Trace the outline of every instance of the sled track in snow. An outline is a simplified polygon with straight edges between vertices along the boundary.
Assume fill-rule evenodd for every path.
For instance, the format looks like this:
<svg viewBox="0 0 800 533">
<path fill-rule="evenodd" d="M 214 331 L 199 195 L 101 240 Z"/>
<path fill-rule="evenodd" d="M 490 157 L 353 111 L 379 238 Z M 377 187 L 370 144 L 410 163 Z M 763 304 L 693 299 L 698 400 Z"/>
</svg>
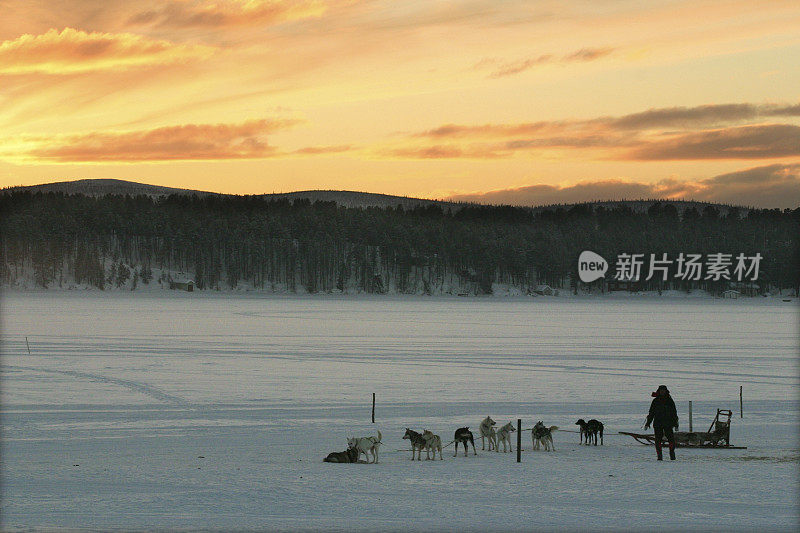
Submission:
<svg viewBox="0 0 800 533">
<path fill-rule="evenodd" d="M 121 386 L 135 392 L 143 394 L 156 400 L 175 405 L 188 406 L 189 402 L 183 398 L 173 395 L 167 393 L 157 387 L 141 382 L 105 376 L 104 375 L 68 370 L 58 370 L 24 366 L 19 366 L 3 365 L 2 369 L 17 369 L 65 375 L 81 379 L 86 379 L 98 382 L 107 383 Z"/>
</svg>

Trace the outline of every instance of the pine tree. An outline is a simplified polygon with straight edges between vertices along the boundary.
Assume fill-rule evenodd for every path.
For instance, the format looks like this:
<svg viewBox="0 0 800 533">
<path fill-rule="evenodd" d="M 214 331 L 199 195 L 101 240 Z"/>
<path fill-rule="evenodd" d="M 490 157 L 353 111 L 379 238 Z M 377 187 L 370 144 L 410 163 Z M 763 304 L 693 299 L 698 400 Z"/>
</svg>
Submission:
<svg viewBox="0 0 800 533">
<path fill-rule="evenodd" d="M 117 265 L 116 272 L 116 287 L 122 287 L 127 281 L 131 275 L 130 269 L 121 262 Z"/>
</svg>

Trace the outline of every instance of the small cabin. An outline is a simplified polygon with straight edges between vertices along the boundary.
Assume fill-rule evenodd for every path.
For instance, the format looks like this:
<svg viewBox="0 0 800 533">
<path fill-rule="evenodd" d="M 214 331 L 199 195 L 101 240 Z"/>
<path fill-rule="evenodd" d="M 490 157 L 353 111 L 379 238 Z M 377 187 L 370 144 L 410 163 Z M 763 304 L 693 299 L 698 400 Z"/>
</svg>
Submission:
<svg viewBox="0 0 800 533">
<path fill-rule="evenodd" d="M 551 296 L 555 294 L 555 290 L 551 287 L 545 284 L 541 284 L 536 286 L 533 290 L 534 294 L 543 295 Z"/>
<path fill-rule="evenodd" d="M 760 287 L 758 284 L 751 282 L 733 282 L 729 284 L 729 289 L 737 291 L 740 295 L 751 296 L 757 296 L 759 293 Z"/>
<path fill-rule="evenodd" d="M 607 281 L 607 291 L 610 292 L 626 291 L 629 292 L 638 292 L 642 290 L 642 285 L 640 281 L 611 279 Z"/>
<path fill-rule="evenodd" d="M 182 280 L 180 281 L 170 281 L 169 284 L 171 290 L 184 290 L 188 292 L 193 292 L 194 286 L 194 280 Z"/>
<path fill-rule="evenodd" d="M 739 291 L 731 289 L 730 289 L 723 291 L 722 296 L 723 298 L 734 299 L 738 299 L 741 293 Z"/>
</svg>

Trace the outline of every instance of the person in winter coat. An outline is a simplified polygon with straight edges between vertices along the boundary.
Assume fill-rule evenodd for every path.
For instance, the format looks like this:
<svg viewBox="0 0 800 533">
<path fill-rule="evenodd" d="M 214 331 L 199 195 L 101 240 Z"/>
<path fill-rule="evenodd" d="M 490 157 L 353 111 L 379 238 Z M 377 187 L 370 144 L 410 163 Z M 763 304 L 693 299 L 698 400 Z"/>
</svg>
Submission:
<svg viewBox="0 0 800 533">
<path fill-rule="evenodd" d="M 670 395 L 669 391 L 665 385 L 660 385 L 656 391 L 652 393 L 653 398 L 645 424 L 644 429 L 649 429 L 652 422 L 654 428 L 657 457 L 659 461 L 663 460 L 662 453 L 662 438 L 667 437 L 671 461 L 675 459 L 675 440 L 673 429 L 678 430 L 678 417 L 676 407 L 674 402 Z"/>
</svg>

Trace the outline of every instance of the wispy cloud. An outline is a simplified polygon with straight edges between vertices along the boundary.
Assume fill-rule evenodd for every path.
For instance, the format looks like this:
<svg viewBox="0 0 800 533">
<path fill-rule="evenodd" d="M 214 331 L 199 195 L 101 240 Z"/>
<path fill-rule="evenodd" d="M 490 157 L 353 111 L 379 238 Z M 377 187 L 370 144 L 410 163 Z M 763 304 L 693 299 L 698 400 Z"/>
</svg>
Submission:
<svg viewBox="0 0 800 533">
<path fill-rule="evenodd" d="M 694 181 L 667 179 L 652 183 L 645 183 L 629 180 L 586 181 L 574 185 L 564 186 L 540 184 L 524 187 L 466 194 L 451 195 L 450 200 L 493 204 L 525 205 L 529 206 L 576 203 L 600 200 L 630 200 L 648 198 L 677 199 L 689 199 L 738 205 L 774 208 L 794 208 L 800 206 L 800 164 L 781 165 L 777 164 L 757 167 Z"/>
<path fill-rule="evenodd" d="M 652 109 L 642 112 L 630 114 L 615 118 L 606 118 L 597 120 L 617 129 L 628 129 L 641 130 L 666 127 L 680 127 L 684 128 L 701 127 L 710 127 L 722 124 L 739 123 L 774 117 L 800 117 L 800 104 L 758 104 L 743 103 L 737 104 L 706 105 L 691 107 L 675 107 Z"/>
<path fill-rule="evenodd" d="M 615 48 L 605 47 L 584 48 L 562 56 L 557 56 L 550 54 L 543 54 L 511 61 L 491 58 L 484 59 L 475 65 L 476 70 L 489 70 L 487 78 L 500 78 L 518 74 L 538 66 L 550 64 L 564 64 L 594 61 L 609 55 L 613 52 Z"/>
<path fill-rule="evenodd" d="M 268 135 L 293 127 L 302 121 L 293 119 L 260 119 L 237 123 L 207 124 L 187 124 L 132 131 L 100 131 L 80 134 L 47 136 L 23 136 L 12 139 L 0 139 L 0 158 L 12 161 L 32 161 L 58 163 L 124 163 L 193 160 L 212 160 L 255 159 L 323 156 L 345 153 L 356 149 L 350 145 L 332 145 L 310 146 L 285 151 L 268 143 Z"/>
<path fill-rule="evenodd" d="M 787 124 L 772 124 L 760 126 L 746 126 L 675 135 L 663 140 L 645 141 L 627 154 L 626 159 L 645 160 L 686 160 L 709 159 L 756 159 L 793 157 L 800 156 L 800 127 Z"/>
<path fill-rule="evenodd" d="M 0 45 L 0 73 L 11 74 L 37 73 L 64 74 L 103 70 L 116 70 L 149 65 L 162 65 L 207 57 L 213 53 L 213 48 L 205 46 L 177 44 L 163 40 L 155 40 L 128 33 L 116 33 L 88 32 L 71 28 L 60 30 L 52 29 L 41 35 L 25 34 L 13 40 L 4 41 Z"/>
<path fill-rule="evenodd" d="M 462 158 L 510 157 L 516 154 L 549 149 L 602 150 L 594 155 L 602 159 L 640 160 L 766 159 L 800 156 L 800 126 L 792 124 L 756 123 L 780 117 L 791 119 L 800 116 L 800 104 L 751 104 L 745 103 L 652 109 L 642 112 L 615 117 L 602 117 L 585 120 L 548 121 L 506 124 L 485 124 L 471 125 L 449 124 L 407 135 L 402 146 L 383 151 L 396 157 L 453 159 Z"/>
<path fill-rule="evenodd" d="M 395 148 L 382 150 L 381 153 L 389 157 L 394 157 L 404 159 L 457 159 L 461 158 L 474 159 L 492 159 L 500 157 L 503 155 L 500 151 L 488 145 L 459 146 L 445 145 L 431 145 L 433 146 Z"/>
<path fill-rule="evenodd" d="M 513 137 L 533 134 L 575 132 L 591 130 L 597 131 L 620 130 L 629 131 L 634 130 L 643 131 L 667 127 L 704 128 L 725 124 L 745 123 L 772 117 L 800 117 L 800 104 L 758 104 L 742 103 L 731 104 L 704 105 L 692 107 L 674 107 L 649 109 L 645 111 L 614 117 L 609 116 L 586 120 L 545 121 L 507 124 L 493 124 L 471 125 L 449 124 L 412 134 L 417 137 L 446 138 L 471 137 Z"/>
<path fill-rule="evenodd" d="M 291 152 L 291 153 L 299 155 L 322 155 L 342 153 L 353 150 L 352 145 L 334 145 L 330 146 L 311 146 L 298 149 Z"/>
<path fill-rule="evenodd" d="M 121 132 L 95 132 L 72 135 L 61 135 L 50 138 L 26 138 L 28 147 L 19 155 L 26 158 L 61 163 L 88 162 L 129 162 L 187 160 L 252 159 L 275 156 L 277 150 L 267 143 L 267 135 L 276 131 L 288 128 L 296 124 L 296 120 L 262 120 L 249 120 L 239 124 L 191 124 L 163 127 L 146 130 Z"/>
<path fill-rule="evenodd" d="M 267 25 L 322 16 L 332 4 L 343 3 L 319 0 L 222 0 L 216 1 L 171 0 L 163 2 L 160 7 L 135 13 L 128 22 L 135 25 L 153 25 L 161 27 L 183 28 L 191 27 L 218 28 L 244 26 Z"/>
</svg>

